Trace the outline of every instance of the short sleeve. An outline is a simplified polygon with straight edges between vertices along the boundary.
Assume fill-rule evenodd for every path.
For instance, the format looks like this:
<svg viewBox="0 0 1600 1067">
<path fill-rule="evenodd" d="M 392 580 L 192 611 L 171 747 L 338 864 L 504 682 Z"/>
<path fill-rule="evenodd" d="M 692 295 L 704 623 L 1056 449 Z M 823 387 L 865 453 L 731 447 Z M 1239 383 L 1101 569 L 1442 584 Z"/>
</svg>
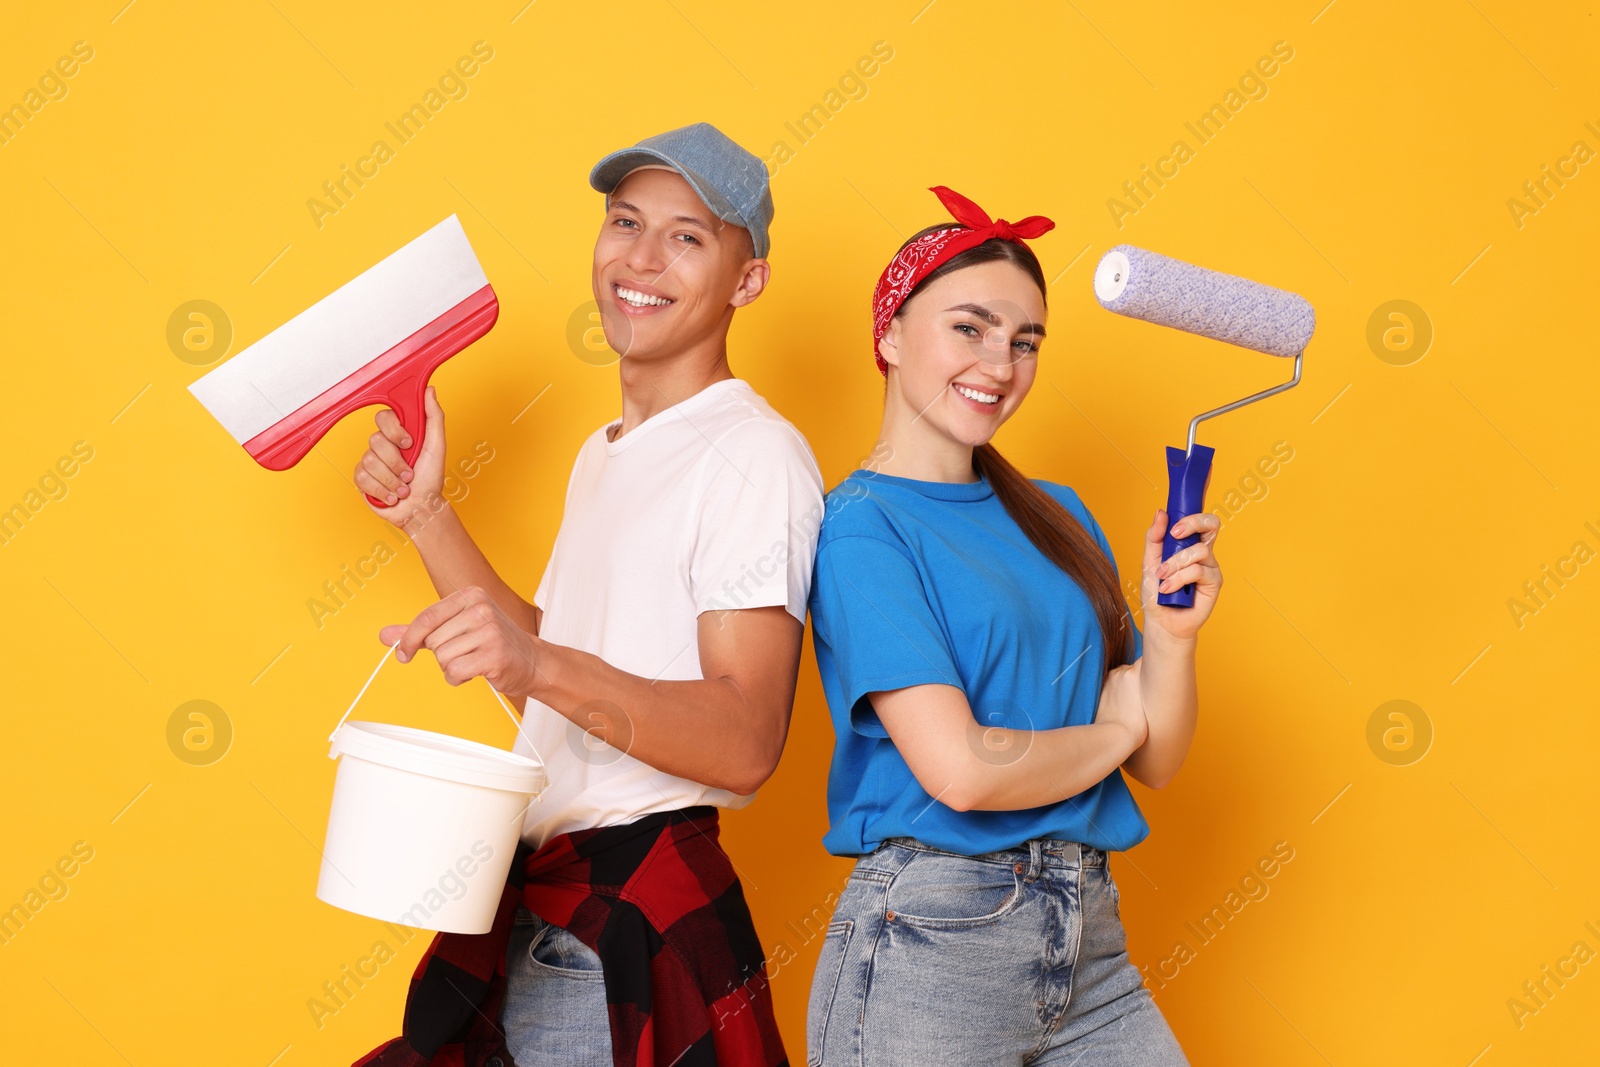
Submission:
<svg viewBox="0 0 1600 1067">
<path fill-rule="evenodd" d="M 821 474 L 807 442 L 790 423 L 773 419 L 750 419 L 718 437 L 706 459 L 707 468 L 701 480 L 688 578 L 696 613 L 782 605 L 803 624 L 813 572 L 816 543 L 824 506 Z"/>
<path fill-rule="evenodd" d="M 874 536 L 850 534 L 831 538 L 818 550 L 812 605 L 814 640 L 826 644 L 853 730 L 866 736 L 888 736 L 866 694 L 929 683 L 963 686 L 947 637 L 926 597 L 921 577 L 905 548 Z"/>
</svg>

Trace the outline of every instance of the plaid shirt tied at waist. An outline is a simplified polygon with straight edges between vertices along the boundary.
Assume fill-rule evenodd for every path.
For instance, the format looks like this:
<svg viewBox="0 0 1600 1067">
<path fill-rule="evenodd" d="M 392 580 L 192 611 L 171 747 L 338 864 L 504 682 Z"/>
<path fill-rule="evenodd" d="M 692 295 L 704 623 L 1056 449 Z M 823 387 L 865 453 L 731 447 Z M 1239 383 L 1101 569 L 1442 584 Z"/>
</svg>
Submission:
<svg viewBox="0 0 1600 1067">
<path fill-rule="evenodd" d="M 700 806 L 651 814 L 631 823 L 570 832 L 555 837 L 538 850 L 519 842 L 492 929 L 486 934 L 437 933 L 411 977 L 401 1034 L 356 1060 L 352 1067 L 514 1067 L 499 1021 L 506 988 L 505 956 L 518 905 L 571 932 L 600 956 L 607 996 L 614 1065 L 623 1067 L 788 1067 L 773 1011 L 764 954 L 734 869 L 718 842 L 718 809 Z"/>
</svg>

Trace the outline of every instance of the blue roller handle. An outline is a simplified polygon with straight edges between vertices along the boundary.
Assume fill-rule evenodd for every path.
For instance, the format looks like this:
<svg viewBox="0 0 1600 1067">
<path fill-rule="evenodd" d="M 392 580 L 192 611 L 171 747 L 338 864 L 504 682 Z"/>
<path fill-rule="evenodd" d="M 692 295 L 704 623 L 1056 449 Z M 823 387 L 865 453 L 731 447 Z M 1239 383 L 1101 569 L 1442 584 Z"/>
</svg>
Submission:
<svg viewBox="0 0 1600 1067">
<path fill-rule="evenodd" d="M 1215 449 L 1196 443 L 1190 455 L 1182 448 L 1166 447 L 1169 478 L 1169 494 L 1166 508 L 1168 527 L 1164 537 L 1162 560 L 1170 559 L 1175 553 L 1198 542 L 1200 534 L 1191 534 L 1181 539 L 1173 538 L 1171 527 L 1184 517 L 1204 511 L 1204 499 Z M 1157 602 L 1160 606 L 1187 608 L 1193 607 L 1195 584 L 1190 583 L 1170 592 L 1158 592 Z"/>
</svg>

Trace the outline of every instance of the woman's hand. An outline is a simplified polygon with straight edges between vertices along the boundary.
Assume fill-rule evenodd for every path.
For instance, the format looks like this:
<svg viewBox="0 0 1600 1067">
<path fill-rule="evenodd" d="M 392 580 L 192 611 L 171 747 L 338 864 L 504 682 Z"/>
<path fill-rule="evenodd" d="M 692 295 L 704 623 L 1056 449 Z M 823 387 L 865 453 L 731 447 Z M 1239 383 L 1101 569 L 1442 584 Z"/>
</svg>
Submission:
<svg viewBox="0 0 1600 1067">
<path fill-rule="evenodd" d="M 1200 542 L 1179 551 L 1163 563 L 1161 558 L 1167 521 L 1165 509 L 1159 509 L 1147 534 L 1141 593 L 1146 635 L 1154 625 L 1173 638 L 1192 639 L 1211 613 L 1222 584 L 1222 575 L 1213 550 L 1222 519 L 1208 512 L 1186 516 L 1173 525 L 1172 533 L 1179 539 L 1197 531 L 1201 536 Z M 1158 593 L 1178 590 L 1191 582 L 1195 583 L 1193 607 L 1187 608 L 1161 606 L 1157 600 Z"/>
<path fill-rule="evenodd" d="M 518 627 L 483 589 L 470 587 L 452 594 L 422 611 L 410 625 L 398 624 L 382 627 L 379 636 L 385 646 L 400 642 L 395 654 L 401 663 L 408 662 L 422 646 L 432 651 L 449 684 L 455 687 L 481 674 L 499 693 L 525 696 L 533 692 L 538 681 L 541 640 Z"/>
<path fill-rule="evenodd" d="M 1130 754 L 1143 746 L 1148 737 L 1148 721 L 1143 707 L 1138 664 L 1115 667 L 1106 675 L 1095 717 L 1095 723 L 1114 723 L 1128 731 L 1130 744 L 1128 750 Z"/>
<path fill-rule="evenodd" d="M 369 448 L 358 461 L 354 474 L 355 484 L 362 492 L 385 502 L 387 506 L 378 507 L 365 500 L 372 512 L 404 530 L 414 517 L 425 509 L 437 510 L 443 483 L 445 464 L 445 437 L 444 416 L 433 387 L 429 385 L 424 397 L 425 421 L 424 439 L 414 469 L 403 460 L 400 450 L 411 446 L 411 436 L 391 409 L 383 408 L 374 416 L 379 430 L 369 437 Z"/>
</svg>

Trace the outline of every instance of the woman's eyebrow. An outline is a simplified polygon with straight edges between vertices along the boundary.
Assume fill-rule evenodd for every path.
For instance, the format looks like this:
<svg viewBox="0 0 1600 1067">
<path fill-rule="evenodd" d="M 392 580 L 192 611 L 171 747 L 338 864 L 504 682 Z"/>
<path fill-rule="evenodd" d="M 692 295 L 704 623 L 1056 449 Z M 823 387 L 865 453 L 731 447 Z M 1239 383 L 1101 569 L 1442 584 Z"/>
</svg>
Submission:
<svg viewBox="0 0 1600 1067">
<path fill-rule="evenodd" d="M 999 315 L 982 305 L 971 303 L 964 303 L 945 309 L 948 312 L 966 312 L 974 315 L 993 325 L 998 325 L 1001 320 Z M 1038 323 L 1029 322 L 1021 324 L 1018 333 L 1032 333 L 1042 338 L 1046 335 L 1045 327 Z"/>
</svg>

